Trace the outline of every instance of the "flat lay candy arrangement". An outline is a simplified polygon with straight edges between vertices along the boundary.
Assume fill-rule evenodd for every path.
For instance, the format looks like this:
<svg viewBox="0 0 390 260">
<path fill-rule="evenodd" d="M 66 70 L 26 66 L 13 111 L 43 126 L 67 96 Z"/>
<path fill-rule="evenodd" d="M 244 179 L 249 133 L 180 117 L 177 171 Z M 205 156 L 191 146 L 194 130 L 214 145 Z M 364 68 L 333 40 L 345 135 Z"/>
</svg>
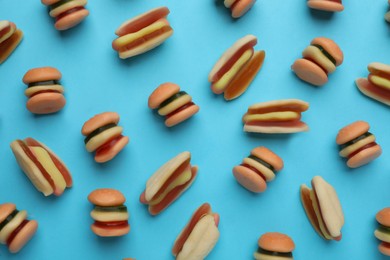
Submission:
<svg viewBox="0 0 390 260">
<path fill-rule="evenodd" d="M 84 0 L 54 0 L 28 1 L 17 0 L 0 3 L 0 101 L 3 105 L 0 115 L 0 127 L 2 163 L 0 181 L 0 259 L 261 259 L 386 259 L 390 254 L 390 220 L 388 184 L 390 139 L 389 108 L 390 101 L 389 2 L 316 0 L 267 3 L 253 0 L 173 1 L 136 2 L 132 1 L 88 2 Z"/>
</svg>

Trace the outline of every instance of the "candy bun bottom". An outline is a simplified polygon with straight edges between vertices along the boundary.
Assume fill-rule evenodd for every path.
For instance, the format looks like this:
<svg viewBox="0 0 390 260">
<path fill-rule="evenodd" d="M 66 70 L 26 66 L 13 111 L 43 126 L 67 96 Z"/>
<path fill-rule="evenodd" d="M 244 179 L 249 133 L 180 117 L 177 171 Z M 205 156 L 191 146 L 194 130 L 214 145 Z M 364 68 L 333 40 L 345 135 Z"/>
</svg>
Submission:
<svg viewBox="0 0 390 260">
<path fill-rule="evenodd" d="M 237 166 L 233 168 L 233 174 L 237 181 L 238 182 L 244 187 L 250 191 L 256 193 L 260 193 L 265 191 L 267 187 L 267 185 L 264 179 L 255 172 L 248 168 L 243 166 Z"/>
<path fill-rule="evenodd" d="M 27 103 L 26 106 L 29 111 L 35 114 L 48 114 L 57 112 L 62 109 L 65 105 L 66 103 L 65 97 L 60 93 L 54 93 L 48 92 L 50 93 L 44 93 L 38 94 L 30 98 Z"/>
<path fill-rule="evenodd" d="M 89 11 L 88 10 L 83 8 L 83 9 L 80 10 L 73 13 L 69 14 L 62 18 L 58 20 L 55 24 L 55 28 L 58 30 L 66 30 L 71 28 L 77 25 L 81 22 L 89 15 Z"/>
</svg>

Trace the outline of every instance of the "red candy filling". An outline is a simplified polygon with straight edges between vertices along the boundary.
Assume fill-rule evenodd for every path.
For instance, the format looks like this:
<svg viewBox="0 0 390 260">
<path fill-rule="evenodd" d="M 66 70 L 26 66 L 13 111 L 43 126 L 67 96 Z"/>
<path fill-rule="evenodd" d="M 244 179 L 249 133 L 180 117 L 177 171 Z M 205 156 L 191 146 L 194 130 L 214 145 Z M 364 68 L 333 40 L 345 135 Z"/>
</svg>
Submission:
<svg viewBox="0 0 390 260">
<path fill-rule="evenodd" d="M 352 158 L 354 156 L 364 150 L 377 145 L 377 143 L 376 142 L 372 142 L 372 143 L 367 144 L 357 150 L 352 153 L 348 155 L 348 159 Z"/>
<path fill-rule="evenodd" d="M 195 105 L 193 102 L 189 102 L 191 103 L 188 103 L 182 106 L 170 113 L 166 115 L 166 119 L 167 119 L 184 110 L 187 108 L 192 106 Z"/>
<path fill-rule="evenodd" d="M 17 235 L 29 221 L 30 220 L 23 220 L 21 224 L 13 231 L 7 239 L 6 242 L 6 243 L 9 247 L 10 245 L 14 239 Z"/>
<path fill-rule="evenodd" d="M 54 90 L 44 90 L 36 92 L 30 96 L 30 98 L 43 93 L 61 93 L 61 92 Z"/>
<path fill-rule="evenodd" d="M 95 221 L 94 224 L 97 227 L 107 229 L 119 229 L 128 227 L 128 221 L 115 221 L 105 222 Z"/>
<path fill-rule="evenodd" d="M 260 126 L 271 127 L 283 127 L 287 128 L 300 127 L 306 127 L 306 125 L 302 122 L 298 120 L 293 120 L 289 121 L 265 121 L 267 122 L 261 121 L 254 121 L 246 122 L 246 125 Z"/>
<path fill-rule="evenodd" d="M 64 12 L 60 14 L 56 17 L 56 22 L 57 22 L 64 17 L 72 13 L 76 12 L 80 10 L 85 9 L 83 6 L 77 6 L 79 7 L 75 7 Z"/>
<path fill-rule="evenodd" d="M 113 138 L 114 139 L 109 140 L 104 144 L 97 149 L 96 152 L 96 156 L 100 156 L 109 152 L 116 144 L 118 142 L 125 136 L 122 135 L 120 135 Z"/>
</svg>

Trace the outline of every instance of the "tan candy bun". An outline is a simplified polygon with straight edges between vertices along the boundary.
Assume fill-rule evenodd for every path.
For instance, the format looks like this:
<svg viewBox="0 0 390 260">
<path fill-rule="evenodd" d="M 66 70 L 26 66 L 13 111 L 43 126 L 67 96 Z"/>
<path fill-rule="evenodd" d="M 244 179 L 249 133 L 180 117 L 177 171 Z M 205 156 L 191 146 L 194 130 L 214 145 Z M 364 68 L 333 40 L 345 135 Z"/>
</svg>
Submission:
<svg viewBox="0 0 390 260">
<path fill-rule="evenodd" d="M 265 147 L 261 146 L 263 147 L 257 147 L 252 150 L 251 153 L 252 154 L 268 163 L 272 165 L 276 171 L 279 171 L 283 169 L 284 164 L 282 159 L 276 154 L 269 149 Z"/>
<path fill-rule="evenodd" d="M 112 48 L 118 52 L 120 58 L 123 59 L 129 58 L 146 52 L 160 45 L 173 34 L 173 30 L 170 25 L 170 24 L 166 18 L 169 13 L 169 9 L 166 7 L 159 7 L 146 12 L 122 23 L 115 32 L 119 37 L 112 42 Z"/>
<path fill-rule="evenodd" d="M 0 223 L 4 221 L 16 208 L 15 204 L 9 203 L 5 203 L 0 205 Z"/>
<path fill-rule="evenodd" d="M 250 106 L 242 118 L 244 125 L 244 131 L 248 132 L 273 134 L 286 133 L 295 133 L 309 130 L 309 127 L 305 123 L 301 121 L 301 112 L 306 111 L 309 107 L 309 103 L 296 99 L 288 99 L 284 100 L 277 100 L 259 103 Z"/>
<path fill-rule="evenodd" d="M 82 9 L 80 10 L 67 15 L 59 20 L 55 23 L 55 28 L 58 30 L 66 30 L 71 28 L 77 25 L 83 21 L 89 14 L 89 11 L 86 9 Z"/>
<path fill-rule="evenodd" d="M 302 54 L 303 58 L 302 59 L 298 59 L 292 64 L 291 68 L 300 79 L 306 82 L 316 86 L 321 86 L 327 83 L 328 79 L 328 74 L 332 73 L 336 70 L 336 66 L 342 65 L 343 59 L 343 53 L 337 44 L 333 40 L 323 37 L 318 37 L 313 39 L 308 47 L 306 47 Z"/>
<path fill-rule="evenodd" d="M 17 210 L 15 204 L 9 203 L 5 203 L 0 205 L 0 222 L 5 224 L 0 231 L 0 243 L 7 245 L 11 253 L 16 253 L 21 250 L 24 246 L 32 237 L 35 233 L 38 227 L 38 223 L 34 220 L 27 220 L 27 212 L 24 210 Z"/>
<path fill-rule="evenodd" d="M 9 247 L 10 252 L 15 253 L 19 252 L 24 246 L 34 235 L 35 234 L 38 227 L 38 222 L 34 220 L 31 220 L 23 227 L 15 237 Z"/>
<path fill-rule="evenodd" d="M 162 102 L 163 102 L 167 99 L 180 91 L 180 87 L 176 84 L 168 82 L 162 84 L 155 89 L 149 97 L 148 102 L 148 104 L 149 108 L 154 109 L 158 108 Z"/>
<path fill-rule="evenodd" d="M 187 224 L 176 239 L 173 246 L 172 251 L 177 260 L 204 259 L 214 247 L 218 240 L 219 236 L 218 223 L 219 225 L 219 214 L 212 212 L 209 203 L 204 203 L 195 211 Z"/>
<path fill-rule="evenodd" d="M 1 40 L 0 45 L 0 64 L 1 64 L 9 57 L 19 44 L 21 41 L 23 37 L 23 33 L 21 30 L 17 29 L 14 23 L 10 22 L 11 30 L 12 34 L 8 36 L 9 35 L 5 35 Z M 6 40 L 5 37 L 9 37 Z"/>
<path fill-rule="evenodd" d="M 149 97 L 148 102 L 149 108 L 157 110 L 158 114 L 165 117 L 165 124 L 168 128 L 176 125 L 188 119 L 198 112 L 201 109 L 192 101 L 192 97 L 184 91 L 180 91 L 180 87 L 176 84 L 169 82 L 160 85 L 155 89 Z"/>
<path fill-rule="evenodd" d="M 389 106 L 390 106 L 390 95 L 387 91 L 383 91 L 383 90 L 378 93 L 378 88 L 365 78 L 358 78 L 355 82 L 359 90 L 365 95 L 371 98 Z"/>
<path fill-rule="evenodd" d="M 328 38 L 322 37 L 316 37 L 318 38 L 314 38 L 311 42 L 312 45 L 317 44 L 322 46 L 336 61 L 336 66 L 338 66 L 342 64 L 344 58 L 343 53 L 337 44 L 332 40 Z"/>
<path fill-rule="evenodd" d="M 47 114 L 54 113 L 60 110 L 65 106 L 66 102 L 66 100 L 64 96 L 60 93 L 53 93 L 47 92 L 49 93 L 43 93 L 30 98 L 26 104 L 26 108 L 31 112 L 35 114 Z"/>
<path fill-rule="evenodd" d="M 239 183 L 244 187 L 250 191 L 254 192 L 255 193 L 260 193 L 265 191 L 267 187 L 266 181 L 254 171 L 246 167 L 239 165 L 240 166 L 235 166 L 233 169 L 233 174 L 237 181 Z"/>
<path fill-rule="evenodd" d="M 344 10 L 344 6 L 341 4 L 341 0 L 340 1 L 340 3 L 336 1 L 332 0 L 308 0 L 307 5 L 311 8 L 320 10 L 324 11 L 335 12 L 340 12 Z"/>
<path fill-rule="evenodd" d="M 88 135 L 96 129 L 103 126 L 112 123 L 118 124 L 120 118 L 118 113 L 114 112 L 103 112 L 105 113 L 98 114 L 94 116 L 84 123 L 83 127 L 82 128 L 81 133 L 86 136 Z"/>
<path fill-rule="evenodd" d="M 327 230 L 329 231 L 331 236 L 335 238 L 341 236 L 341 229 L 344 224 L 344 215 L 342 210 L 341 205 L 336 192 L 334 188 L 321 177 L 316 175 L 312 180 L 312 186 L 315 191 L 318 201 L 321 212 L 321 215 Z"/>
<path fill-rule="evenodd" d="M 42 4 L 46 5 L 48 7 L 49 15 L 54 18 L 55 22 L 54 27 L 60 31 L 69 29 L 77 25 L 85 19 L 89 15 L 89 11 L 85 7 L 86 3 L 87 5 L 87 0 L 72 0 L 68 1 L 52 0 L 41 0 Z"/>
<path fill-rule="evenodd" d="M 62 0 L 41 0 L 41 3 L 45 5 L 51 5 L 56 3 Z"/>
<path fill-rule="evenodd" d="M 120 36 L 124 35 L 129 31 L 134 31 L 138 30 L 142 28 L 142 24 L 150 17 L 151 21 L 157 21 L 157 20 L 167 16 L 170 12 L 168 8 L 166 7 L 157 7 L 145 13 L 139 15 L 126 21 L 119 26 L 115 32 L 116 35 Z"/>
<path fill-rule="evenodd" d="M 59 80 L 63 77 L 62 76 L 61 72 L 57 69 L 53 67 L 42 67 L 38 68 L 34 68 L 27 71 L 23 78 L 23 82 L 26 84 L 43 81 L 55 80 Z"/>
<path fill-rule="evenodd" d="M 317 65 L 311 61 L 310 61 L 306 59 L 298 59 L 292 64 L 291 68 L 301 80 L 302 80 L 316 86 L 321 86 L 327 83 L 328 81 L 328 77 L 326 73 Z"/>
<path fill-rule="evenodd" d="M 301 195 L 301 201 L 307 216 L 315 231 L 323 238 L 329 240 L 341 240 L 341 229 L 344 224 L 344 215 L 336 192 L 332 186 L 319 176 L 315 176 L 312 180 L 312 190 L 305 185 L 301 185 L 300 193 Z"/>
<path fill-rule="evenodd" d="M 179 154 L 167 162 L 156 171 L 149 179 L 146 184 L 145 195 L 146 200 L 149 201 L 153 198 L 156 193 L 161 189 L 163 185 L 175 171 L 179 166 L 186 162 L 191 160 L 191 153 L 186 151 Z"/>
<path fill-rule="evenodd" d="M 336 143 L 340 145 L 348 142 L 367 132 L 370 128 L 369 124 L 367 122 L 363 121 L 356 121 L 342 128 L 338 133 L 336 139 Z"/>
<path fill-rule="evenodd" d="M 234 5 L 232 9 L 232 17 L 235 18 L 239 18 L 249 11 L 256 2 L 256 0 L 237 0 L 237 4 Z"/>
<path fill-rule="evenodd" d="M 120 191 L 113 189 L 105 188 L 101 188 L 103 189 L 97 189 L 91 192 L 88 196 L 88 200 L 93 204 L 99 206 L 116 206 L 124 204 L 126 200 L 124 196 Z"/>
<path fill-rule="evenodd" d="M 377 222 L 381 224 L 382 225 L 390 227 L 390 207 L 388 207 L 383 209 L 376 214 L 376 218 Z"/>
<path fill-rule="evenodd" d="M 129 138 L 123 135 L 123 127 L 117 125 L 120 119 L 119 114 L 115 112 L 104 112 L 94 116 L 84 123 L 81 132 L 85 137 L 84 142 L 87 152 L 95 152 L 95 161 L 99 163 L 104 163 L 113 159 L 129 142 Z"/>
<path fill-rule="evenodd" d="M 259 247 L 268 251 L 286 253 L 291 252 L 295 249 L 295 245 L 292 239 L 288 236 L 284 234 L 276 232 L 271 232 L 263 234 L 258 241 L 258 245 Z"/>
<path fill-rule="evenodd" d="M 348 167 L 352 168 L 356 168 L 364 165 L 367 164 L 377 158 L 382 154 L 382 150 L 380 146 L 379 145 L 375 145 L 375 146 L 365 149 L 360 152 L 352 157 L 347 162 Z"/>
<path fill-rule="evenodd" d="M 383 254 L 387 256 L 390 256 L 390 247 L 389 243 L 382 243 L 378 246 L 378 250 Z"/>
</svg>

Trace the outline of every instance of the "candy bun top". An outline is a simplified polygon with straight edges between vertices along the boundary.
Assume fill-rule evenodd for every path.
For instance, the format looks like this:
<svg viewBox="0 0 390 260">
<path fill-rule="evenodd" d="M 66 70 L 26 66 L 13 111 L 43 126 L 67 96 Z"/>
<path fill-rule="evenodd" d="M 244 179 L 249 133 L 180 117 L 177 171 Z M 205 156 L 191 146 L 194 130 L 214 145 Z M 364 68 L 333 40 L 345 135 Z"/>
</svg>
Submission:
<svg viewBox="0 0 390 260">
<path fill-rule="evenodd" d="M 0 205 L 0 223 L 4 221 L 16 208 L 15 204 L 9 203 L 5 203 Z"/>
<path fill-rule="evenodd" d="M 91 133 L 98 128 L 99 128 L 108 124 L 113 123 L 117 124 L 119 122 L 120 118 L 119 114 L 115 112 L 104 112 L 94 116 L 84 123 L 84 124 L 81 131 L 84 136 L 88 136 Z"/>
<path fill-rule="evenodd" d="M 317 37 L 311 41 L 311 44 L 317 44 L 324 48 L 335 60 L 336 62 L 336 66 L 338 66 L 342 64 L 344 56 L 343 57 L 343 53 L 337 44 L 332 40 L 328 38 L 322 37 Z"/>
<path fill-rule="evenodd" d="M 384 226 L 390 227 L 390 207 L 388 207 L 383 209 L 376 214 L 376 219 L 378 222 L 379 223 Z"/>
<path fill-rule="evenodd" d="M 169 98 L 180 91 L 180 87 L 176 84 L 168 82 L 162 84 L 155 89 L 149 97 L 148 102 L 148 104 L 149 108 L 154 109 L 158 108 L 162 102 Z"/>
<path fill-rule="evenodd" d="M 336 139 L 336 143 L 339 145 L 344 144 L 354 139 L 367 132 L 369 132 L 368 131 L 370 127 L 368 123 L 364 121 L 357 121 L 355 122 L 350 124 L 342 128 L 338 133 Z"/>
<path fill-rule="evenodd" d="M 386 74 L 390 74 L 390 65 L 385 64 L 377 62 L 373 62 L 368 65 L 368 69 L 370 73 L 376 73 L 381 72 Z"/>
<path fill-rule="evenodd" d="M 122 205 L 124 204 L 126 200 L 124 196 L 120 191 L 113 189 L 105 188 L 101 188 L 103 189 L 97 189 L 92 192 L 88 195 L 88 200 L 93 204 L 99 206 L 117 206 Z"/>
<path fill-rule="evenodd" d="M 251 154 L 264 161 L 272 166 L 276 171 L 281 171 L 279 170 L 283 169 L 284 164 L 282 159 L 277 155 L 267 148 L 265 147 L 255 147 L 251 152 Z"/>
<path fill-rule="evenodd" d="M 62 0 L 41 0 L 41 3 L 45 5 L 49 6 L 58 2 Z"/>
<path fill-rule="evenodd" d="M 252 105 L 248 108 L 248 112 L 251 113 L 255 112 L 257 113 L 259 112 L 264 113 L 276 111 L 293 111 L 302 112 L 306 111 L 309 107 L 309 103 L 298 99 L 285 99 L 281 100 L 275 100 L 258 103 Z"/>
<path fill-rule="evenodd" d="M 259 238 L 258 242 L 258 246 L 263 249 L 269 251 L 275 252 L 286 253 L 292 252 L 295 248 L 295 245 L 292 239 L 288 236 L 284 234 L 276 232 L 269 232 L 264 234 Z"/>
<path fill-rule="evenodd" d="M 61 72 L 55 68 L 53 67 L 41 67 L 39 68 L 34 68 L 27 71 L 23 78 L 23 82 L 26 84 L 43 81 L 54 80 L 60 80 L 62 76 Z"/>
</svg>

